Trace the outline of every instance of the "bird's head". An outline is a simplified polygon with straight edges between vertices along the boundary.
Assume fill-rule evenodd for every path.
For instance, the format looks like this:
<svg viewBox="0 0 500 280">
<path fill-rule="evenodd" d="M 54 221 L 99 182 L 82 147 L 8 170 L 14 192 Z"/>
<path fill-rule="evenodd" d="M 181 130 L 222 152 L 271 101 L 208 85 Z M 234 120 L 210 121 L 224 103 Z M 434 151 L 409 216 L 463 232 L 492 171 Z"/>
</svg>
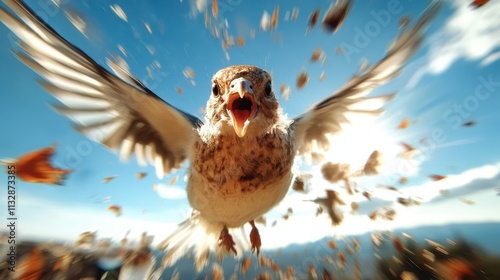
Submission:
<svg viewBox="0 0 500 280">
<path fill-rule="evenodd" d="M 213 77 L 212 82 L 211 96 L 207 104 L 206 113 L 207 119 L 214 125 L 219 126 L 221 134 L 235 133 L 240 138 L 246 135 L 259 135 L 268 132 L 280 119 L 281 113 L 279 104 L 273 90 L 271 77 L 269 73 L 264 70 L 254 66 L 240 65 L 238 66 L 231 66 L 218 71 Z"/>
</svg>

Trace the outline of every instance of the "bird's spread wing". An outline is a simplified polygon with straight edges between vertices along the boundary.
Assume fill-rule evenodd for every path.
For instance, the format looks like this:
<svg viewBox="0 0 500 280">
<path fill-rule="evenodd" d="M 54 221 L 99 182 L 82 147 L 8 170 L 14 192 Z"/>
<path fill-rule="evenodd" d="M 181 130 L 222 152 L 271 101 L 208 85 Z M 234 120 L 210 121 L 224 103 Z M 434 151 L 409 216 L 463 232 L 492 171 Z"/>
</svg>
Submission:
<svg viewBox="0 0 500 280">
<path fill-rule="evenodd" d="M 377 115 L 383 112 L 382 107 L 393 95 L 387 95 L 375 97 L 366 97 L 374 88 L 390 81 L 400 74 L 406 62 L 411 58 L 418 48 L 422 40 L 423 32 L 433 17 L 438 11 L 442 1 L 432 1 L 417 23 L 410 29 L 400 34 L 388 49 L 384 58 L 363 73 L 355 76 L 345 85 L 331 96 L 313 106 L 301 115 L 293 119 L 291 127 L 295 132 L 299 147 L 299 154 L 313 157 L 317 153 L 321 153 L 329 149 L 330 145 L 329 135 L 334 135 L 342 131 L 341 124 L 350 122 L 346 116 L 349 113 L 357 113 L 373 115 Z"/>
<path fill-rule="evenodd" d="M 116 75 L 111 74 L 80 50 L 65 40 L 20 1 L 6 0 L 4 1 L 19 18 L 2 8 L 0 10 L 0 20 L 20 38 L 19 44 L 22 51 L 15 54 L 19 59 L 41 75 L 46 80 L 41 82 L 42 87 L 63 103 L 54 108 L 74 121 L 76 130 L 114 150 L 119 151 L 121 157 L 126 159 L 135 152 L 140 164 L 150 163 L 155 165 L 158 177 L 179 167 L 187 156 L 189 145 L 196 135 L 195 128 L 202 124 L 199 119 L 177 109 L 165 102 L 145 87 L 125 69 L 112 61 L 107 62 Z"/>
</svg>

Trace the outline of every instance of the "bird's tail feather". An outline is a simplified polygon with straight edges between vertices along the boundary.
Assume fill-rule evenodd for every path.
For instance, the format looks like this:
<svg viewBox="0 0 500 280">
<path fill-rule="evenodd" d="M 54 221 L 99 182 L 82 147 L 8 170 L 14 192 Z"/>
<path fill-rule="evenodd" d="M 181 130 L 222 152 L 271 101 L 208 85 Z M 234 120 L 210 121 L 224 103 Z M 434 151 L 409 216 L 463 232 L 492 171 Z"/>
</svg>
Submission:
<svg viewBox="0 0 500 280">
<path fill-rule="evenodd" d="M 194 249 L 194 260 L 197 271 L 200 271 L 209 263 L 210 251 L 214 251 L 214 255 L 217 259 L 222 260 L 226 254 L 234 254 L 231 252 L 227 252 L 225 248 L 218 245 L 219 236 L 223 226 L 219 224 L 215 224 L 205 220 L 196 210 L 188 219 L 181 223 L 177 229 L 168 237 L 158 245 L 158 249 L 166 252 L 163 258 L 160 269 L 164 269 L 173 265 L 182 257 L 186 255 L 190 249 Z M 242 256 L 244 251 L 249 246 L 249 242 L 246 236 L 244 227 L 228 229 L 233 237 L 237 253 L 236 257 Z"/>
</svg>

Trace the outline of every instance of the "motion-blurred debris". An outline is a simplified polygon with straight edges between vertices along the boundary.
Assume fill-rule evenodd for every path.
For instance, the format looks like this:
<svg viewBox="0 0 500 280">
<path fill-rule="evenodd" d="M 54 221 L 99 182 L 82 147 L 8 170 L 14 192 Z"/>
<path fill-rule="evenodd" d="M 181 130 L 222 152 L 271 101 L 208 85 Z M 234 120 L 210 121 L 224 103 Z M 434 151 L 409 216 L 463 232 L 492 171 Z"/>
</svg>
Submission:
<svg viewBox="0 0 500 280">
<path fill-rule="evenodd" d="M 122 211 L 121 206 L 114 204 L 110 205 L 109 205 L 107 209 L 108 210 L 114 213 L 116 217 L 120 217 L 122 213 Z"/>
<path fill-rule="evenodd" d="M 286 84 L 282 84 L 279 89 L 280 89 L 280 92 L 282 96 L 285 100 L 288 100 L 291 93 L 291 87 Z"/>
<path fill-rule="evenodd" d="M 137 179 L 140 180 L 147 176 L 147 173 L 145 172 L 138 172 L 136 176 Z"/>
<path fill-rule="evenodd" d="M 321 167 L 321 171 L 324 178 L 325 179 L 331 183 L 335 183 L 342 180 L 347 179 L 350 173 L 350 168 L 349 164 L 345 164 L 328 162 Z"/>
<path fill-rule="evenodd" d="M 320 9 L 318 8 L 311 14 L 308 20 L 308 27 L 307 32 L 309 32 L 315 27 L 318 20 L 319 19 Z"/>
<path fill-rule="evenodd" d="M 127 16 L 123 10 L 118 4 L 113 4 L 115 5 L 110 5 L 111 10 L 120 18 L 126 22 L 128 22 Z"/>
<path fill-rule="evenodd" d="M 299 75 L 298 75 L 296 83 L 296 87 L 300 90 L 307 84 L 309 80 L 309 76 L 307 72 L 304 70 L 303 69 Z"/>
<path fill-rule="evenodd" d="M 434 181 L 439 181 L 444 179 L 447 178 L 446 176 L 434 174 L 435 175 L 429 175 L 430 178 Z"/>
<path fill-rule="evenodd" d="M 1 163 L 6 166 L 6 171 L 7 173 L 15 171 L 16 176 L 23 181 L 33 183 L 40 183 L 58 185 L 62 185 L 66 177 L 73 170 L 60 169 L 53 166 L 50 161 L 55 152 L 57 145 L 54 145 L 49 147 L 43 148 L 23 155 L 16 159 L 4 159 L 0 160 Z"/>
<path fill-rule="evenodd" d="M 400 123 L 397 128 L 403 130 L 401 129 L 405 129 L 408 128 L 409 124 L 409 120 L 408 118 L 404 118 Z"/>
<path fill-rule="evenodd" d="M 102 183 L 107 183 L 111 181 L 117 177 L 115 176 L 108 176 L 102 179 Z"/>
<path fill-rule="evenodd" d="M 342 25 L 345 19 L 351 8 L 353 1 L 351 0 L 338 0 L 331 4 L 324 17 L 322 23 L 322 27 L 327 31 L 335 33 Z"/>
</svg>

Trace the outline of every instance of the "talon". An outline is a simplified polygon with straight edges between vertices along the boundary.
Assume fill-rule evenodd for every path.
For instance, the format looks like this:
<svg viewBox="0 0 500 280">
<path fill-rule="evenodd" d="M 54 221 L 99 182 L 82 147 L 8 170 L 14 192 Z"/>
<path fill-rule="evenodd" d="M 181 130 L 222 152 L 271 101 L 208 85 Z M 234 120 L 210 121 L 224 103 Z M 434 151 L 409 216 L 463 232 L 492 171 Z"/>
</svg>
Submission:
<svg viewBox="0 0 500 280">
<path fill-rule="evenodd" d="M 257 251 L 257 255 L 259 255 L 260 251 L 261 244 L 261 240 L 259 232 L 253 220 L 249 222 L 252 227 L 252 229 L 250 233 L 251 248 L 252 252 Z"/>
<path fill-rule="evenodd" d="M 221 232 L 219 238 L 219 244 L 218 242 L 219 247 L 222 246 L 224 246 L 227 251 L 230 252 L 230 251 L 234 252 L 234 253 L 236 257 L 237 253 L 234 244 L 235 246 L 235 242 L 233 240 L 232 236 L 230 235 L 226 226 L 225 225 Z"/>
</svg>

